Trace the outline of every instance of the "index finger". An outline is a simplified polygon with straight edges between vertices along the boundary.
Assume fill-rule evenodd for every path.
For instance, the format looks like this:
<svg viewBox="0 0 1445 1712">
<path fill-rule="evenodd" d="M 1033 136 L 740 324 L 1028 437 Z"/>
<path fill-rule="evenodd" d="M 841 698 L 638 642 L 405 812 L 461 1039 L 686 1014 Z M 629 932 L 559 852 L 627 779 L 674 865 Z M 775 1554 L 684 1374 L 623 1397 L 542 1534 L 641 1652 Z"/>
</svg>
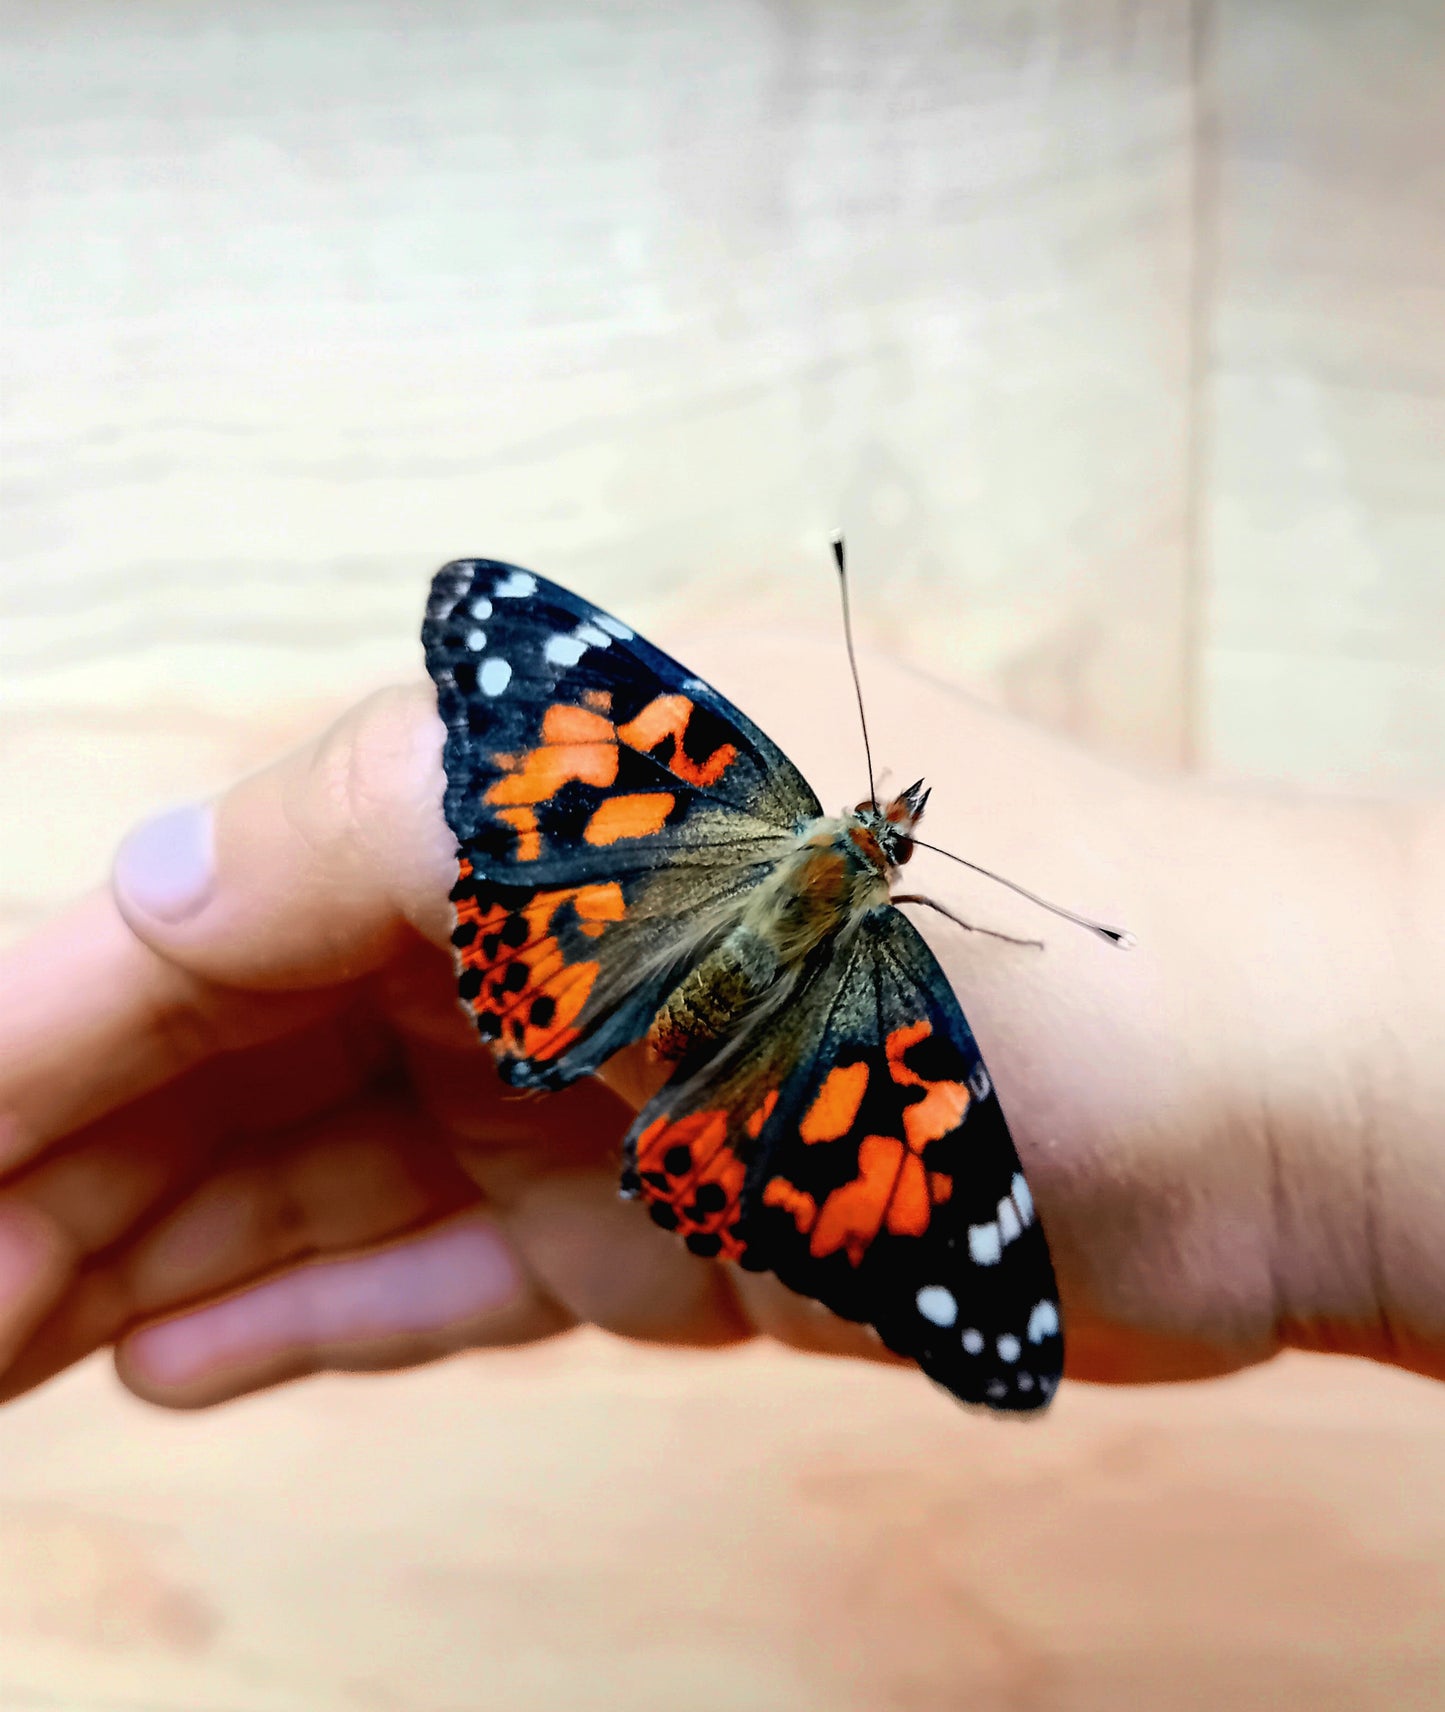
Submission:
<svg viewBox="0 0 1445 1712">
<path fill-rule="evenodd" d="M 0 955 L 0 1173 L 12 1169 L 81 1125 L 149 1091 L 208 1057 L 278 1037 L 319 1017 L 414 933 L 445 943 L 450 926 L 446 900 L 453 873 L 452 843 L 441 816 L 441 729 L 426 688 L 385 691 L 352 710 L 318 739 L 229 789 L 214 805 L 173 812 L 136 830 L 118 853 L 113 896 L 97 895 Z"/>
</svg>

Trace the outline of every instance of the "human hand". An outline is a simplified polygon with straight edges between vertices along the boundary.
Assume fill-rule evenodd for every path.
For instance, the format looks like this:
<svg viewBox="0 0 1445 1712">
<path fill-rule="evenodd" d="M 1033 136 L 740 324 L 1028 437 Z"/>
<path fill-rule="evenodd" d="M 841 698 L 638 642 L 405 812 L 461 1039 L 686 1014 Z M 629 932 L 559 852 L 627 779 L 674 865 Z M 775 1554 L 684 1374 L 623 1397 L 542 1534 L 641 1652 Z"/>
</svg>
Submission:
<svg viewBox="0 0 1445 1712">
<path fill-rule="evenodd" d="M 111 1343 L 122 1379 L 141 1395 L 176 1405 L 208 1403 L 315 1369 L 399 1366 L 458 1349 L 525 1342 L 587 1321 L 631 1337 L 706 1345 L 735 1341 L 762 1327 L 813 1347 L 877 1354 L 875 1342 L 773 1284 L 749 1279 L 746 1307 L 718 1268 L 702 1265 L 617 1195 L 619 1145 L 630 1115 L 624 1101 L 593 1080 L 546 1099 L 505 1090 L 457 1003 L 449 944 L 453 846 L 440 817 L 440 730 L 428 686 L 376 696 L 309 747 L 234 787 L 214 807 L 167 814 L 132 837 L 118 861 L 116 896 L 97 897 L 8 953 L 0 970 L 0 1113 L 0 1361 L 9 1365 L 0 1395 L 13 1395 Z M 610 1072 L 640 1102 L 646 1071 L 637 1059 Z"/>
<path fill-rule="evenodd" d="M 581 1321 L 664 1343 L 720 1344 L 763 1330 L 803 1348 L 882 1356 L 876 1341 L 763 1277 L 695 1260 L 615 1193 L 620 1138 L 647 1082 L 638 1054 L 612 1062 L 613 1092 L 592 1081 L 540 1099 L 503 1090 L 456 1004 L 448 943 L 452 844 L 440 818 L 440 730 L 426 689 L 374 697 L 313 745 L 235 787 L 216 804 L 210 879 L 204 813 L 151 823 L 122 852 L 117 889 L 10 951 L 1 965 L 0 1186 L 0 1395 L 15 1395 L 98 1348 L 113 1345 L 121 1378 L 138 1394 L 175 1406 L 209 1403 L 320 1368 L 378 1368 L 551 1335 Z M 1129 922 L 1143 946 L 1127 960 L 1060 930 L 1046 958 L 923 923 L 961 990 L 1009 1112 L 1058 1262 L 1073 1376 L 1109 1379 L 1189 1378 L 1264 1358 L 1289 1331 L 1279 1311 L 1278 1137 L 1255 1120 L 1263 1059 L 1210 995 L 1218 940 L 1159 879 L 1159 849 L 1180 843 L 1195 862 L 1208 818 L 1177 791 L 1129 780 L 931 687 L 872 669 L 887 686 L 879 736 L 894 754 L 921 757 L 940 790 L 931 836 L 1039 883 Z M 837 753 L 842 717 L 812 686 L 833 667 L 830 653 L 787 644 L 787 667 L 765 644 L 722 655 L 718 677 L 831 795 L 856 796 L 853 755 Z M 963 817 L 969 803 L 992 805 L 987 852 Z M 994 923 L 1014 906 L 973 895 L 966 912 Z M 1038 855 L 1040 819 L 1051 831 L 1053 862 Z M 956 903 L 954 876 L 937 874 L 936 893 Z M 1358 1260 L 1342 1253 L 1342 1289 Z"/>
</svg>

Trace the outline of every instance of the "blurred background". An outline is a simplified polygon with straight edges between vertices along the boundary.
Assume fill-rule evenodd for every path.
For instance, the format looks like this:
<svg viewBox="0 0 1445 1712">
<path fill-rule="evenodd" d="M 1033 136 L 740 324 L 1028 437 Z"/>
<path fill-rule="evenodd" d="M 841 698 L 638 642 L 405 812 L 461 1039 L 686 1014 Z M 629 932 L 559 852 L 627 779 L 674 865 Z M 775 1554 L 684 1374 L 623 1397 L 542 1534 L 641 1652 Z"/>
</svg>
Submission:
<svg viewBox="0 0 1445 1712">
<path fill-rule="evenodd" d="M 429 571 L 456 553 L 504 555 L 573 583 L 642 627 L 770 617 L 837 630 L 825 536 L 847 528 L 863 638 L 1118 758 L 1298 785 L 1401 792 L 1445 785 L 1445 11 L 1436 0 L 728 0 L 619 4 L 348 0 L 11 0 L 2 7 L 4 543 L 0 590 L 0 931 L 10 938 L 101 875 L 120 832 L 159 802 L 205 793 L 380 683 L 418 673 L 417 627 Z M 96 1362 L 0 1416 L 0 1707 L 6 1712 L 744 1712 L 1434 1707 L 1445 1701 L 1445 1391 L 1354 1362 L 1295 1359 L 1223 1383 L 1128 1394 L 1069 1387 L 1043 1430 L 966 1419 L 919 1380 L 763 1350 L 668 1357 L 587 1337 L 392 1378 L 313 1382 L 201 1417 L 147 1411 Z"/>
</svg>

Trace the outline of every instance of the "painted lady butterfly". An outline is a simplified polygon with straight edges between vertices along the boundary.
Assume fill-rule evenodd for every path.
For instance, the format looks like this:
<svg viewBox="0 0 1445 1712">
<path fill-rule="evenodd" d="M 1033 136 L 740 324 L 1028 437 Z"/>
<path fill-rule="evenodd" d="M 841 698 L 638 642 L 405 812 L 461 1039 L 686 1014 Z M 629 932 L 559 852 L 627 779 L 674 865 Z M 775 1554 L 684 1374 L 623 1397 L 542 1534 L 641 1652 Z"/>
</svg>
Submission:
<svg viewBox="0 0 1445 1712">
<path fill-rule="evenodd" d="M 695 1253 L 763 1271 L 877 1333 L 962 1401 L 1006 1411 L 1038 1411 L 1054 1394 L 1063 1364 L 1062 1327 L 1049 1251 L 994 1089 L 956 997 L 934 956 L 889 895 L 928 794 L 920 787 L 832 818 L 785 755 L 717 692 L 606 613 L 531 572 L 491 560 L 448 564 L 433 581 L 422 641 L 445 725 L 446 818 L 459 843 L 454 935 L 460 997 L 510 1085 L 552 1090 L 592 1071 L 622 1046 L 644 1038 L 673 1073 L 627 1135 L 621 1185 Z"/>
</svg>

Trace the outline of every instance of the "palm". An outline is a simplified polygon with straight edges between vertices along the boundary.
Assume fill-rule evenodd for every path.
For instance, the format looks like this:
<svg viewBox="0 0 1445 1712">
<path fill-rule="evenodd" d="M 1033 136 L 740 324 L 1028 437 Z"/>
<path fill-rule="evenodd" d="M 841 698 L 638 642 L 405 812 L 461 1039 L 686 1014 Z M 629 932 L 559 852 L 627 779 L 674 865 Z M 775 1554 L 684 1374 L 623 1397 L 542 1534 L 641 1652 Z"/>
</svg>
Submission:
<svg viewBox="0 0 1445 1712">
<path fill-rule="evenodd" d="M 691 1259 L 616 1194 L 618 1148 L 629 1111 L 618 1097 L 591 1080 L 544 1100 L 513 1095 L 500 1084 L 456 1005 L 449 957 L 416 938 L 362 980 L 267 998 L 217 987 L 203 992 L 185 1029 L 158 1007 L 146 1040 L 133 1042 L 130 1064 L 88 1090 L 99 1112 L 6 1183 L 0 1206 L 42 1215 L 68 1250 L 3 1382 L 3 1396 L 27 1389 L 100 1347 L 123 1342 L 130 1329 L 328 1256 L 373 1249 L 439 1226 L 465 1281 L 467 1232 L 480 1225 L 503 1232 L 522 1276 L 510 1303 L 474 1315 L 473 1341 L 497 1344 L 548 1335 L 587 1318 L 638 1337 L 715 1342 L 742 1335 L 744 1326 L 718 1271 Z M 264 1312 L 256 1328 L 213 1317 L 209 1335 L 234 1346 L 228 1372 L 207 1382 L 206 1400 L 338 1356 L 267 1332 Z M 431 1353 L 410 1327 L 405 1259 L 390 1276 L 395 1298 L 343 1365 L 391 1365 Z M 126 1099 L 135 1057 L 159 1067 L 179 1052 L 197 1061 Z M 356 1279 L 361 1294 L 376 1292 L 376 1280 Z M 127 1372 L 145 1390 L 145 1373 Z"/>
</svg>

